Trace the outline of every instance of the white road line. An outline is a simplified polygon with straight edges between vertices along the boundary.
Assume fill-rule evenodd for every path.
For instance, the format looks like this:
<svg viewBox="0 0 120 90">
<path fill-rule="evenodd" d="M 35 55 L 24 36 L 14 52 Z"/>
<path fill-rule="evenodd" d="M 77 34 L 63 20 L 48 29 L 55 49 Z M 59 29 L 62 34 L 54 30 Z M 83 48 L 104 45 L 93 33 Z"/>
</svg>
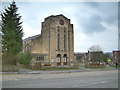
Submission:
<svg viewBox="0 0 120 90">
<path fill-rule="evenodd" d="M 75 87 L 86 86 L 90 85 L 99 84 L 108 83 L 104 81 L 100 82 L 97 82 L 85 84 L 79 85 L 72 86 Z"/>
</svg>

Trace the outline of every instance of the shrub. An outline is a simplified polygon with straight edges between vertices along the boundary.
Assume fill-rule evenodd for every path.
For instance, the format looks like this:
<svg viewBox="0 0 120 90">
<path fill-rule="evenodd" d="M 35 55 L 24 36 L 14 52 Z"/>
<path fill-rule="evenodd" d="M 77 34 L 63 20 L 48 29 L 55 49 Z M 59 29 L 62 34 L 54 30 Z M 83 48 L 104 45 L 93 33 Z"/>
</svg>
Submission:
<svg viewBox="0 0 120 90">
<path fill-rule="evenodd" d="M 31 61 L 33 57 L 32 57 L 30 53 L 19 53 L 18 55 L 19 59 L 19 63 L 22 64 L 26 65 L 30 64 Z"/>
</svg>

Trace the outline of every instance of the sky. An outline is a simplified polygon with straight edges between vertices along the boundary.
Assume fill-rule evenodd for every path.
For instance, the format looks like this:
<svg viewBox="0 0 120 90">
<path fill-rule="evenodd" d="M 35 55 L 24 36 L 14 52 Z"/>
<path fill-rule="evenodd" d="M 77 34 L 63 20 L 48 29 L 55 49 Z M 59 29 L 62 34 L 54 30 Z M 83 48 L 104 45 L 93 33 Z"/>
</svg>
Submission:
<svg viewBox="0 0 120 90">
<path fill-rule="evenodd" d="M 116 2 L 16 2 L 17 7 L 19 7 L 18 12 L 22 16 L 21 21 L 23 22 L 22 24 L 24 35 L 23 39 L 27 38 L 28 37 L 36 35 L 41 33 L 41 22 L 43 22 L 46 17 L 53 15 L 57 15 L 62 14 L 69 19 L 71 19 L 71 22 L 74 26 L 74 52 L 87 52 L 90 47 L 94 45 L 99 45 L 102 49 L 104 51 L 108 51 L 110 52 L 118 49 L 118 3 Z M 11 3 L 7 2 L 3 2 L 2 5 L 2 9 L 3 9 Z"/>
</svg>

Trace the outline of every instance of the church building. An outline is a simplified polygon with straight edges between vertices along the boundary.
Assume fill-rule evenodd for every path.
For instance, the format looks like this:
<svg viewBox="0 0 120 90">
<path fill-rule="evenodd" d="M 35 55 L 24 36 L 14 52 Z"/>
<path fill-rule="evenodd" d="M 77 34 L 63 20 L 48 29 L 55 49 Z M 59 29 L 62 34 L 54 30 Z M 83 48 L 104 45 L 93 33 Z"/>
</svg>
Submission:
<svg viewBox="0 0 120 90">
<path fill-rule="evenodd" d="M 53 67 L 60 66 L 74 66 L 75 62 L 74 51 L 74 35 L 73 24 L 71 24 L 70 19 L 66 18 L 64 15 L 60 14 L 55 16 L 53 15 L 48 17 L 44 19 L 44 22 L 42 22 L 41 27 L 41 34 L 36 35 L 25 39 L 23 41 L 23 52 L 28 53 L 26 52 L 30 52 L 34 57 L 33 59 L 40 63 L 43 66 L 49 66 Z"/>
</svg>

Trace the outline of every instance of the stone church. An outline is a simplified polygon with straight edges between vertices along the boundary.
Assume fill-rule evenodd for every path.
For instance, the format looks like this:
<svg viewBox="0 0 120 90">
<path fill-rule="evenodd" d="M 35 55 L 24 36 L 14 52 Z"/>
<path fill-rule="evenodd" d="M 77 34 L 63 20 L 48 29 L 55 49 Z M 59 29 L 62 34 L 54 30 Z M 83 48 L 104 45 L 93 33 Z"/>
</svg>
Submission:
<svg viewBox="0 0 120 90">
<path fill-rule="evenodd" d="M 43 66 L 50 66 L 54 67 L 59 66 L 74 66 L 75 62 L 74 51 L 74 35 L 73 24 L 71 24 L 70 19 L 66 18 L 64 15 L 60 14 L 55 16 L 53 15 L 48 17 L 44 19 L 44 22 L 42 22 L 41 29 L 41 34 L 36 35 L 25 39 L 23 41 L 23 52 L 29 52 L 34 56 L 34 60 L 35 60 L 41 64 Z"/>
</svg>

